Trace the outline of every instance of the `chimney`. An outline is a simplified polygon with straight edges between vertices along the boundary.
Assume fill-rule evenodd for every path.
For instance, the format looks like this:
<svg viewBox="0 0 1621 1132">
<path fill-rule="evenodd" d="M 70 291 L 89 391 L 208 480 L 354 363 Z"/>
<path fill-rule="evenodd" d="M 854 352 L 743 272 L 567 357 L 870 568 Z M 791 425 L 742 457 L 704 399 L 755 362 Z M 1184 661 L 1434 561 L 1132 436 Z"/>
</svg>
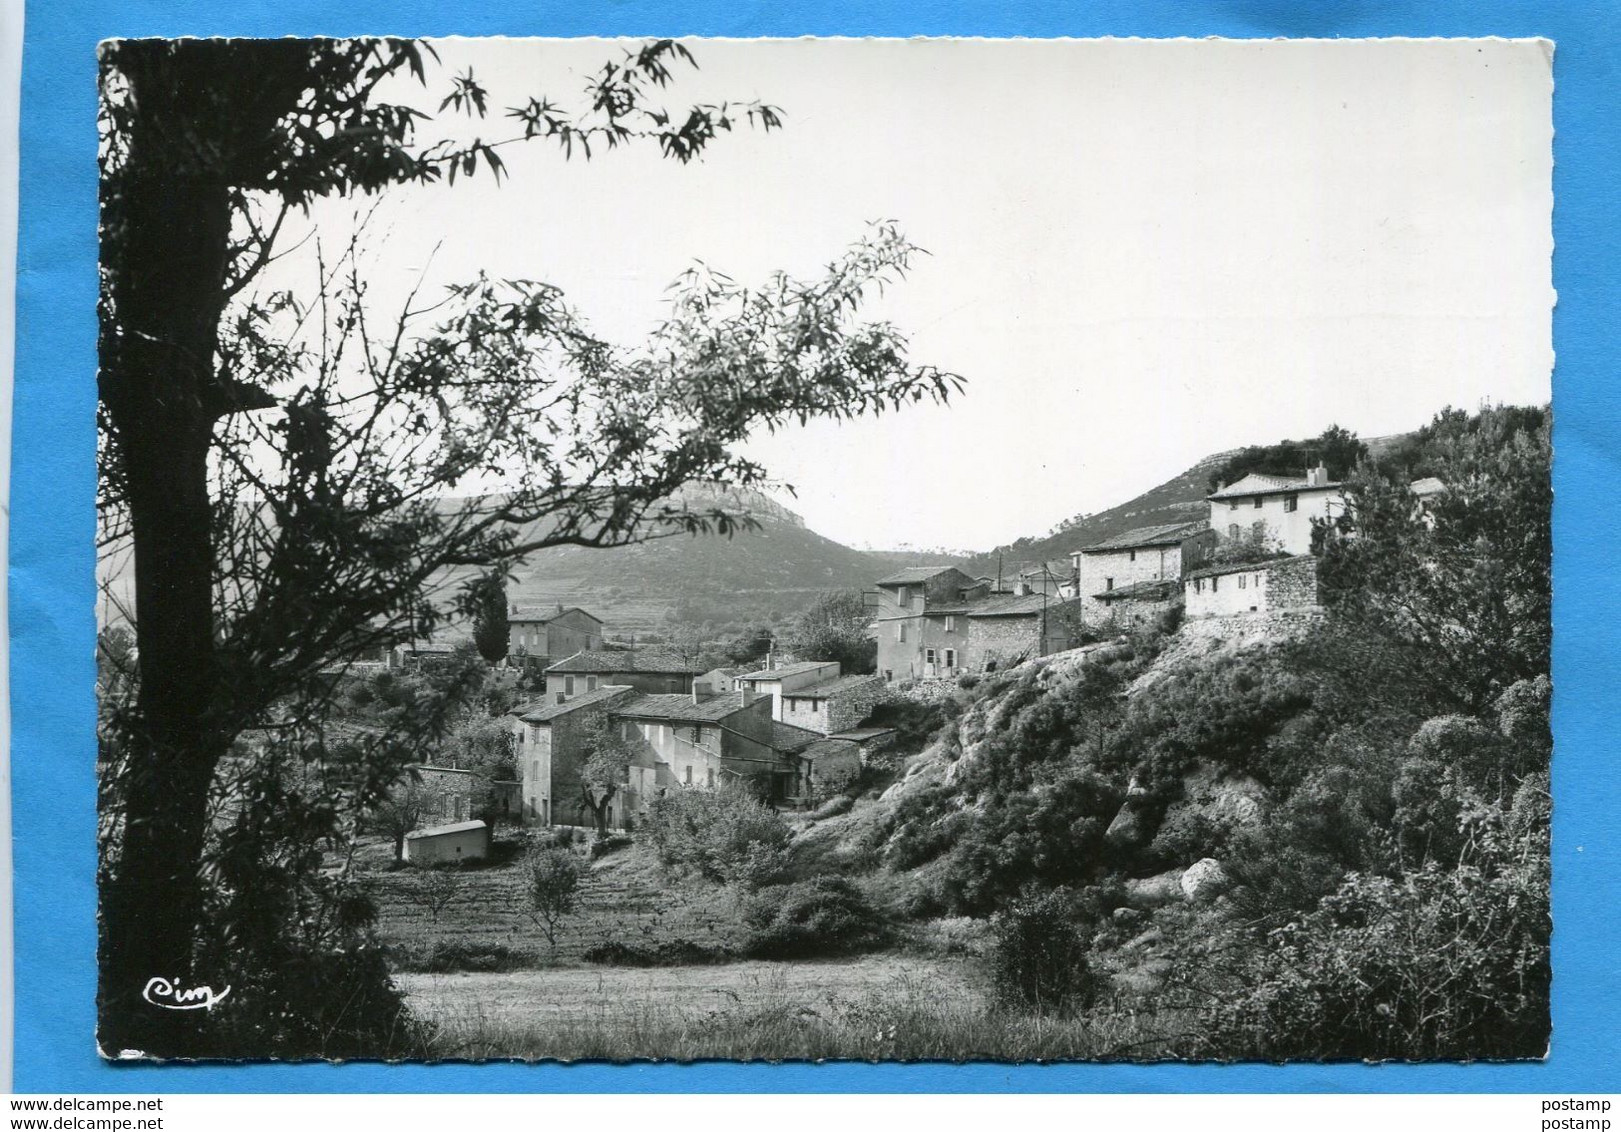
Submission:
<svg viewBox="0 0 1621 1132">
<path fill-rule="evenodd" d="M 1325 486 L 1328 482 L 1328 477 L 1326 466 L 1320 463 L 1317 466 L 1309 470 L 1307 476 L 1307 483 L 1311 486 Z"/>
<path fill-rule="evenodd" d="M 556 604 L 556 614 L 561 615 L 564 611 L 564 606 L 560 602 Z"/>
<path fill-rule="evenodd" d="M 765 669 L 769 671 L 776 669 L 776 661 L 774 649 L 768 649 L 765 659 Z"/>
</svg>

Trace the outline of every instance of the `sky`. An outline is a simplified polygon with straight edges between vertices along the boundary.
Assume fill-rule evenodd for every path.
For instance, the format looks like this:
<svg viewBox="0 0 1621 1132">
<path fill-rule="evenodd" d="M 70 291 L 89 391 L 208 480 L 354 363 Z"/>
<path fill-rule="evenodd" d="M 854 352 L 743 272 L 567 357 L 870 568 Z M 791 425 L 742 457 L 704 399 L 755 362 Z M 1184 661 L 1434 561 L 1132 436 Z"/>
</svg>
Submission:
<svg viewBox="0 0 1621 1132">
<path fill-rule="evenodd" d="M 908 334 L 913 360 L 962 375 L 967 388 L 951 402 L 845 424 L 819 423 L 749 440 L 747 450 L 795 493 L 783 498 L 816 531 L 854 546 L 985 549 L 1127 500 L 1218 450 L 1314 435 L 1333 422 L 1370 437 L 1416 428 L 1445 405 L 1547 402 L 1551 376 L 1551 47 L 1530 41 L 1271 41 L 689 40 L 700 69 L 678 71 L 668 103 L 762 99 L 783 109 L 784 129 L 721 136 L 701 160 L 683 167 L 644 148 L 567 161 L 547 142 L 502 149 L 511 177 L 390 191 L 374 220 L 388 235 L 373 254 L 373 298 L 389 302 L 423 277 L 431 287 L 484 272 L 556 283 L 601 335 L 634 345 L 659 321 L 665 286 L 697 259 L 750 283 L 776 269 L 811 276 L 877 219 L 890 218 L 929 255 L 870 311 Z M 539 94 L 578 107 L 587 75 L 623 47 L 593 40 L 439 40 L 442 71 L 430 79 L 430 109 L 452 74 L 471 68 L 491 95 L 492 117 L 472 129 L 489 141 L 513 133 L 498 110 Z"/>
</svg>

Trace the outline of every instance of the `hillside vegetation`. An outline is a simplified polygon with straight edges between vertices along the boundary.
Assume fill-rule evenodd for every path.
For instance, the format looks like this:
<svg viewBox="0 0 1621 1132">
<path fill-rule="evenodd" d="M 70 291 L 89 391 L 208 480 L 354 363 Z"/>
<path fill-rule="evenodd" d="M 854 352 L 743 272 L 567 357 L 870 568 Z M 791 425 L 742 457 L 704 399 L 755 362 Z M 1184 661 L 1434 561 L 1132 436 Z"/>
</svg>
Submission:
<svg viewBox="0 0 1621 1132">
<path fill-rule="evenodd" d="M 1544 412 L 1494 409 L 1472 417 L 1453 411 L 1352 477 L 1356 519 L 1330 535 L 1321 571 L 1328 614 L 1232 627 L 1192 624 L 1173 636 L 1155 631 L 965 684 L 939 705 L 941 727 L 882 797 L 798 839 L 800 857 L 851 876 L 893 915 L 924 924 L 965 916 L 994 928 L 986 953 L 1010 1000 L 1034 1012 L 1147 1011 L 1163 1018 L 1159 1047 L 1186 1056 L 1229 1058 L 1433 1058 L 1542 1056 L 1548 1038 L 1549 446 Z M 1424 517 L 1405 484 L 1418 466 L 1450 485 Z"/>
</svg>

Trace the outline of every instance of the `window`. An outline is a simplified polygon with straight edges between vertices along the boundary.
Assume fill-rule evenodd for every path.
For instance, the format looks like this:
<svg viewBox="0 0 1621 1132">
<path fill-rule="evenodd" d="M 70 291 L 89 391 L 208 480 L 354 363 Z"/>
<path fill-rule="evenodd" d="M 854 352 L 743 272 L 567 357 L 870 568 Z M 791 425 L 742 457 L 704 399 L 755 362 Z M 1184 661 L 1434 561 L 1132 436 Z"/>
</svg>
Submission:
<svg viewBox="0 0 1621 1132">
<path fill-rule="evenodd" d="M 525 744 L 527 729 L 525 728 L 519 728 L 517 732 L 517 743 L 521 746 Z"/>
<path fill-rule="evenodd" d="M 1238 581 L 1238 585 L 1241 590 L 1247 587 L 1247 576 L 1243 575 L 1239 575 Z"/>
<path fill-rule="evenodd" d="M 1195 579 L 1195 584 L 1194 588 L 1196 593 L 1202 593 L 1202 583 L 1203 579 Z"/>
<path fill-rule="evenodd" d="M 1252 525 L 1254 537 L 1258 540 L 1264 540 L 1266 536 L 1266 529 L 1267 525 L 1265 520 L 1256 520 Z"/>
<path fill-rule="evenodd" d="M 1238 501 L 1235 499 L 1229 501 L 1229 510 L 1236 510 L 1238 506 Z"/>
<path fill-rule="evenodd" d="M 1285 512 L 1294 512 L 1298 510 L 1299 502 L 1299 498 L 1297 494 L 1290 494 L 1285 497 L 1284 504 L 1284 508 Z"/>
<path fill-rule="evenodd" d="M 595 691 L 598 687 L 598 677 L 593 675 L 586 678 L 586 691 Z"/>
<path fill-rule="evenodd" d="M 690 785 L 692 781 L 692 768 L 689 763 L 684 769 L 684 781 L 686 785 Z"/>
<path fill-rule="evenodd" d="M 1136 553 L 1135 549 L 1128 552 L 1128 559 L 1131 563 L 1136 561 Z"/>
<path fill-rule="evenodd" d="M 1105 592 L 1114 590 L 1114 579 L 1111 577 L 1105 577 Z"/>
<path fill-rule="evenodd" d="M 944 632 L 955 632 L 955 617 L 949 615 L 944 618 Z"/>
<path fill-rule="evenodd" d="M 706 775 L 707 785 L 711 788 L 715 786 L 714 768 L 707 768 Z"/>
<path fill-rule="evenodd" d="M 1215 576 L 1210 579 L 1212 583 L 1212 592 L 1214 593 L 1218 591 L 1219 587 L 1219 576 Z"/>
<path fill-rule="evenodd" d="M 904 621 L 898 623 L 896 627 L 896 638 L 897 642 L 904 643 L 907 639 L 906 623 Z"/>
<path fill-rule="evenodd" d="M 697 745 L 702 745 L 704 741 L 704 729 L 700 726 L 694 728 L 693 735 L 693 742 Z"/>
<path fill-rule="evenodd" d="M 1230 539 L 1237 540 L 1240 536 L 1240 527 L 1236 524 L 1230 524 L 1228 528 L 1228 535 Z"/>
<path fill-rule="evenodd" d="M 948 648 L 943 650 L 945 666 L 949 669 L 954 669 L 956 666 L 956 649 Z"/>
<path fill-rule="evenodd" d="M 931 665 L 936 663 L 936 650 L 933 648 L 925 648 L 925 663 Z"/>
<path fill-rule="evenodd" d="M 564 682 L 564 688 L 565 694 L 573 695 L 575 689 L 575 678 L 572 676 L 566 676 Z"/>
<path fill-rule="evenodd" d="M 1263 497 L 1259 496 L 1254 497 L 1253 506 L 1258 509 L 1263 506 Z"/>
</svg>

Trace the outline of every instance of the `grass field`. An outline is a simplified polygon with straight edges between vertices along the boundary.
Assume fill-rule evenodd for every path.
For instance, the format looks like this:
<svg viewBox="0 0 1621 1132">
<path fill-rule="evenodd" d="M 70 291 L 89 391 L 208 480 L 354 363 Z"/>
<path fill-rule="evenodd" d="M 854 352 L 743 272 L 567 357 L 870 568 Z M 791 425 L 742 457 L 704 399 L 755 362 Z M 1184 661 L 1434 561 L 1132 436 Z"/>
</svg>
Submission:
<svg viewBox="0 0 1621 1132">
<path fill-rule="evenodd" d="M 755 962 L 636 970 L 586 967 L 496 974 L 401 975 L 414 1014 L 426 1025 L 429 1056 L 448 1059 L 667 1060 L 1053 1060 L 1149 1058 L 1172 1055 L 1175 1041 L 1163 1035 L 1164 1019 L 1108 1010 L 1066 1020 L 1000 1012 L 988 1002 L 976 970 L 968 961 L 887 954 L 850 959 L 771 964 Z"/>
<path fill-rule="evenodd" d="M 589 866 L 578 895 L 579 912 L 562 923 L 554 949 L 524 912 L 523 875 L 515 863 L 455 870 L 446 874 L 454 889 L 436 918 L 412 893 L 422 874 L 416 869 L 371 872 L 368 880 L 379 907 L 378 933 L 390 950 L 396 971 L 419 970 L 435 946 L 457 946 L 474 951 L 499 948 L 511 956 L 507 966 L 527 968 L 577 964 L 588 949 L 612 942 L 650 947 L 685 941 L 707 949 L 719 949 L 737 938 L 736 911 L 731 895 L 723 889 L 666 878 L 638 847 L 609 854 Z M 365 863 L 379 870 L 392 856 L 390 846 L 367 845 Z"/>
<path fill-rule="evenodd" d="M 1165 1037 L 1166 1020 L 1111 1003 L 1080 1018 L 1058 1019 L 1003 1012 L 990 1001 L 971 922 L 940 922 L 900 932 L 895 949 L 872 955 L 778 963 L 744 960 L 643 968 L 600 966 L 584 961 L 587 950 L 610 941 L 647 948 L 684 944 L 719 953 L 735 949 L 742 935 L 734 896 L 722 887 L 671 879 L 640 847 L 613 853 L 593 863 L 582 885 L 578 913 L 563 925 L 554 949 L 522 914 L 521 870 L 513 863 L 450 872 L 453 890 L 436 917 L 412 896 L 418 870 L 386 871 L 389 847 L 369 844 L 363 852 L 380 909 L 379 932 L 390 951 L 397 979 L 425 1033 L 422 1056 L 447 1059 L 670 1060 L 1053 1060 L 1168 1056 L 1176 1039 Z M 436 971 L 432 953 L 447 947 L 459 949 L 451 970 Z M 464 969 L 497 954 L 501 961 L 495 969 Z"/>
</svg>

